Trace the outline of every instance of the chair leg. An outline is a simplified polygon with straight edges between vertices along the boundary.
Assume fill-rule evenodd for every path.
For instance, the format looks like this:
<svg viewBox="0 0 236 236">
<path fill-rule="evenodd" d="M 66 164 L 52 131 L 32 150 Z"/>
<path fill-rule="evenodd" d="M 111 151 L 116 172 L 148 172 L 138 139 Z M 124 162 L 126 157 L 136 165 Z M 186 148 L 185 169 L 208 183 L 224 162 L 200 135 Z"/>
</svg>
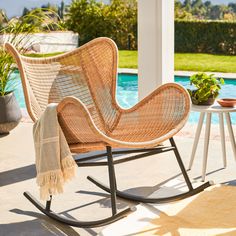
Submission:
<svg viewBox="0 0 236 236">
<path fill-rule="evenodd" d="M 111 192 L 111 199 L 112 215 L 115 215 L 117 213 L 116 200 L 116 183 L 115 170 L 113 161 L 112 148 L 109 146 L 106 147 L 107 151 L 107 159 L 108 163 L 109 179 L 110 186 Z"/>
<path fill-rule="evenodd" d="M 51 207 L 52 197 L 52 195 L 50 195 L 50 199 L 47 201 L 46 202 L 46 211 L 50 211 Z"/>
<path fill-rule="evenodd" d="M 185 168 L 179 153 L 177 147 L 173 138 L 174 137 L 170 138 L 170 142 L 173 147 L 175 148 L 174 151 L 176 158 L 182 173 L 184 177 L 186 183 L 190 191 L 193 190 L 193 187 L 191 183 Z"/>
<path fill-rule="evenodd" d="M 100 227 L 114 222 L 125 217 L 127 214 L 135 210 L 135 208 L 127 208 L 124 210 L 110 217 L 104 219 L 93 221 L 80 221 L 76 219 L 72 218 L 66 217 L 62 214 L 56 213 L 49 208 L 48 209 L 44 206 L 28 192 L 24 192 L 24 196 L 39 210 L 50 218 L 51 218 L 61 223 L 72 226 L 77 227 L 87 228 L 96 227 Z M 52 201 L 50 199 L 46 204 L 46 206 L 48 203 Z"/>
</svg>

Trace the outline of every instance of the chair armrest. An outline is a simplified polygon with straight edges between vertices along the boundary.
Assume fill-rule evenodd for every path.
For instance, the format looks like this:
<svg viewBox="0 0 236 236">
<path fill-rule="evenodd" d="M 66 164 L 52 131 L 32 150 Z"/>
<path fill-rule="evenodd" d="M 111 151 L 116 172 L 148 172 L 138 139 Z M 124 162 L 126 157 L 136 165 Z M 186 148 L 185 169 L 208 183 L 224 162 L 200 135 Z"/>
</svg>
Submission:
<svg viewBox="0 0 236 236">
<path fill-rule="evenodd" d="M 119 140 L 131 142 L 131 141 L 144 146 L 149 147 L 162 142 L 172 137 L 181 130 L 187 121 L 189 115 L 191 103 L 188 92 L 180 85 L 174 83 L 170 83 L 161 86 L 133 107 L 127 110 L 122 110 L 120 118 L 110 137 Z"/>
<path fill-rule="evenodd" d="M 121 141 L 115 140 L 109 137 L 98 128 L 94 122 L 87 108 L 80 99 L 72 96 L 68 96 L 59 103 L 57 107 L 58 118 L 60 125 L 67 140 L 68 144 L 85 143 L 93 143 L 102 142 L 106 145 L 114 145 L 125 144 Z"/>
<path fill-rule="evenodd" d="M 97 127 L 92 118 L 87 107 L 83 104 L 81 100 L 77 98 L 72 96 L 68 96 L 59 103 L 57 107 L 58 119 L 61 127 L 69 144 L 77 143 L 82 142 L 101 142 L 101 135 L 102 131 Z"/>
<path fill-rule="evenodd" d="M 176 105 L 177 101 L 176 100 L 176 96 L 178 96 L 180 101 L 184 102 L 181 105 L 185 108 L 187 113 L 189 113 L 191 106 L 191 100 L 189 94 L 186 89 L 182 86 L 176 83 L 167 83 L 158 87 L 151 93 L 140 101 L 134 106 L 129 109 L 121 109 L 123 114 L 124 113 L 129 113 L 137 110 L 142 109 L 143 106 L 148 106 L 148 104 L 152 107 L 154 103 L 158 103 L 156 104 L 160 106 L 167 105 Z M 163 109 L 164 112 L 167 109 Z M 181 97 L 179 96 L 181 93 Z M 168 103 L 170 102 L 171 104 Z"/>
</svg>

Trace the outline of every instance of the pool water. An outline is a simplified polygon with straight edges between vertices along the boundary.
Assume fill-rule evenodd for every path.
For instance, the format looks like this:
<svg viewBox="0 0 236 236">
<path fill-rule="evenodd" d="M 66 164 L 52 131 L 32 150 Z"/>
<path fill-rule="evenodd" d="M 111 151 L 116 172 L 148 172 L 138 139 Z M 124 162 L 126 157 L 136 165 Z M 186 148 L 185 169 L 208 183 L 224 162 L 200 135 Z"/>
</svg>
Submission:
<svg viewBox="0 0 236 236">
<path fill-rule="evenodd" d="M 137 75 L 121 74 L 120 73 L 118 80 L 117 99 L 119 103 L 122 107 L 128 107 L 132 106 L 136 104 L 138 100 L 138 88 Z M 219 98 L 236 98 L 236 78 L 235 80 L 231 79 L 225 79 L 225 83 L 220 91 Z M 193 86 L 190 86 L 189 77 L 179 77 L 175 76 L 175 82 L 176 82 L 182 85 L 186 88 L 193 88 Z M 200 115 L 198 112 L 191 112 L 190 116 L 188 121 L 191 123 L 197 123 Z M 216 125 L 219 121 L 218 115 L 213 113 L 212 118 L 212 123 Z M 236 113 L 231 113 L 231 119 L 233 124 L 236 124 Z"/>
<path fill-rule="evenodd" d="M 126 108 L 132 107 L 134 105 L 138 102 L 138 84 L 137 75 L 133 74 L 119 74 L 118 79 L 117 92 L 116 97 L 117 101 L 121 107 Z M 222 98 L 236 98 L 236 80 L 229 79 L 225 79 L 225 83 L 222 87 L 219 97 Z M 15 90 L 15 94 L 21 108 L 25 108 L 25 103 L 22 88 L 21 83 L 17 83 L 16 89 Z M 179 83 L 186 88 L 191 88 L 189 81 L 189 77 L 179 77 L 175 76 L 175 82 Z M 198 123 L 199 114 L 198 112 L 191 112 L 189 119 L 189 123 Z M 213 113 L 212 119 L 212 123 L 218 123 L 219 120 L 217 115 Z M 236 124 L 236 113 L 231 113 L 232 124 Z M 11 75 L 14 77 L 19 78 L 19 72 L 15 72 Z"/>
</svg>

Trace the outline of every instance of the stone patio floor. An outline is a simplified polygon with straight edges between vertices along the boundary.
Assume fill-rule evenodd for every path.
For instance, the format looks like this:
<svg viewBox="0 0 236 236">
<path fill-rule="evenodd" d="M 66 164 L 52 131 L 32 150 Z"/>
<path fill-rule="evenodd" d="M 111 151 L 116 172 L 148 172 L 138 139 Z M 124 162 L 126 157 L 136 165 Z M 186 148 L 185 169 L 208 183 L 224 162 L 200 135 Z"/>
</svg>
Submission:
<svg viewBox="0 0 236 236">
<path fill-rule="evenodd" d="M 94 228 L 84 229 L 71 227 L 55 222 L 42 214 L 23 196 L 23 192 L 27 190 L 31 192 L 34 196 L 38 197 L 38 188 L 35 182 L 34 149 L 32 135 L 32 123 L 25 120 L 8 136 L 0 137 L 0 236 L 44 236 L 67 235 L 71 236 L 80 235 L 84 236 L 91 235 L 96 235 L 104 228 Z M 85 178 L 88 174 L 96 177 L 103 182 L 107 182 L 107 167 L 87 167 L 78 169 L 78 176 L 72 181 L 65 186 L 65 193 L 55 198 L 52 206 L 55 211 L 78 218 L 81 220 L 93 220 L 103 218 L 110 215 L 110 205 L 109 196 L 91 183 Z M 118 185 L 121 190 L 127 190 L 147 196 L 159 188 L 159 183 L 168 179 L 182 179 L 173 153 L 169 152 L 156 156 L 154 156 L 122 164 L 116 166 L 116 170 Z M 207 180 L 212 180 L 216 183 L 236 184 L 236 165 L 230 144 L 227 137 L 226 145 L 228 166 L 225 170 L 223 167 L 220 139 L 217 125 L 213 126 L 209 150 L 209 155 L 207 171 Z M 185 164 L 187 168 L 190 157 L 193 142 L 193 138 L 196 127 L 188 123 L 183 130 L 175 137 L 176 142 Z M 193 169 L 189 171 L 190 177 L 196 181 L 201 181 L 202 156 L 203 148 L 203 140 L 201 137 Z M 118 200 L 118 210 L 124 209 L 128 205 L 132 206 L 133 203 Z"/>
</svg>

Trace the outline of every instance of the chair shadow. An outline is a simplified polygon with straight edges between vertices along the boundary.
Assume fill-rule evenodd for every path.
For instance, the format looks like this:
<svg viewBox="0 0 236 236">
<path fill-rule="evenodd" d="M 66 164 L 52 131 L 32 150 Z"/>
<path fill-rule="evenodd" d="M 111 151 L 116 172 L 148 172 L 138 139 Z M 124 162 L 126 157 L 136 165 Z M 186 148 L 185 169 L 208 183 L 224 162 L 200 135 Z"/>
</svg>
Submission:
<svg viewBox="0 0 236 236">
<path fill-rule="evenodd" d="M 11 133 L 7 133 L 3 134 L 0 134 L 0 138 L 3 138 L 9 135 Z"/>
<path fill-rule="evenodd" d="M 174 194 L 179 193 L 183 192 L 177 189 L 184 186 L 181 185 L 186 185 L 184 181 L 182 181 L 173 185 L 170 187 L 163 187 L 165 184 L 183 175 L 180 173 L 165 180 L 160 182 L 157 184 L 153 186 L 145 186 L 130 188 L 123 191 L 126 193 L 137 195 L 144 197 L 147 197 L 153 194 L 159 196 L 159 194 L 158 190 L 162 190 L 163 189 L 168 190 L 166 189 L 171 189 L 172 193 L 170 194 L 176 195 Z M 163 194 L 161 193 L 162 196 L 160 197 L 163 197 Z M 170 196 L 169 194 L 168 196 Z"/>
<path fill-rule="evenodd" d="M 82 208 L 85 207 L 95 204 L 99 204 L 101 208 L 111 208 L 111 204 L 110 195 L 107 193 L 103 193 L 91 191 L 87 191 L 82 190 L 75 192 L 79 194 L 90 195 L 99 196 L 103 197 L 103 198 L 93 201 L 91 201 L 85 204 L 69 209 L 68 209 L 65 211 L 61 212 L 61 214 L 66 214 L 71 211 L 77 210 Z M 129 202 L 122 199 L 122 200 L 117 199 L 117 209 L 120 210 L 121 210 L 130 205 L 131 204 L 127 203 Z"/>
<path fill-rule="evenodd" d="M 30 166 L 26 166 L 18 168 L 3 172 L 0 172 L 0 187 L 15 183 L 16 183 L 30 179 L 35 178 L 36 174 L 35 165 L 28 165 Z"/>
<path fill-rule="evenodd" d="M 222 184 L 230 186 L 236 186 L 236 180 L 230 180 L 232 181 L 223 182 Z M 235 235 L 236 235 L 236 234 L 235 233 Z"/>
<path fill-rule="evenodd" d="M 154 186 L 146 186 L 130 188 L 123 191 L 123 192 L 127 193 L 144 197 L 148 197 L 148 196 L 152 195 L 152 197 L 164 197 L 165 195 L 169 196 L 182 193 L 182 190 L 179 189 L 186 185 L 185 184 L 184 182 L 177 183 L 173 185 L 170 187 L 162 187 L 164 184 L 180 176 L 182 174 L 178 174 L 166 180 L 161 182 Z M 62 213 L 66 214 L 65 213 L 91 205 L 97 203 L 103 208 L 111 208 L 110 194 L 109 193 L 90 191 L 79 190 L 76 193 L 87 195 L 91 195 L 100 196 L 104 198 L 95 201 L 84 204 L 74 208 L 69 209 Z M 124 209 L 125 207 L 138 205 L 140 203 L 132 201 L 131 201 L 117 197 L 117 209 L 120 210 Z M 163 189 L 165 193 L 163 196 Z M 157 190 L 161 190 L 160 192 Z"/>
<path fill-rule="evenodd" d="M 184 192 L 180 189 L 187 185 L 186 184 L 184 181 L 182 181 L 178 183 L 173 184 L 170 186 L 165 186 L 165 184 L 181 175 L 182 174 L 179 174 L 177 175 L 159 183 L 153 186 L 146 186 L 130 188 L 125 190 L 124 192 L 127 193 L 144 197 L 157 197 L 155 198 L 162 197 L 173 196 L 177 194 L 183 193 Z"/>
<path fill-rule="evenodd" d="M 48 217 L 38 213 L 29 211 L 25 211 L 18 209 L 13 209 L 9 211 L 16 214 L 31 216 L 38 219 L 36 219 L 22 222 L 11 223 L 7 224 L 0 224 L 0 235 L 14 236 L 19 235 L 26 236 L 30 235 L 39 236 L 66 236 L 64 235 L 73 236 L 77 236 L 81 235 L 77 232 L 71 227 L 60 223 L 49 218 Z"/>
</svg>

